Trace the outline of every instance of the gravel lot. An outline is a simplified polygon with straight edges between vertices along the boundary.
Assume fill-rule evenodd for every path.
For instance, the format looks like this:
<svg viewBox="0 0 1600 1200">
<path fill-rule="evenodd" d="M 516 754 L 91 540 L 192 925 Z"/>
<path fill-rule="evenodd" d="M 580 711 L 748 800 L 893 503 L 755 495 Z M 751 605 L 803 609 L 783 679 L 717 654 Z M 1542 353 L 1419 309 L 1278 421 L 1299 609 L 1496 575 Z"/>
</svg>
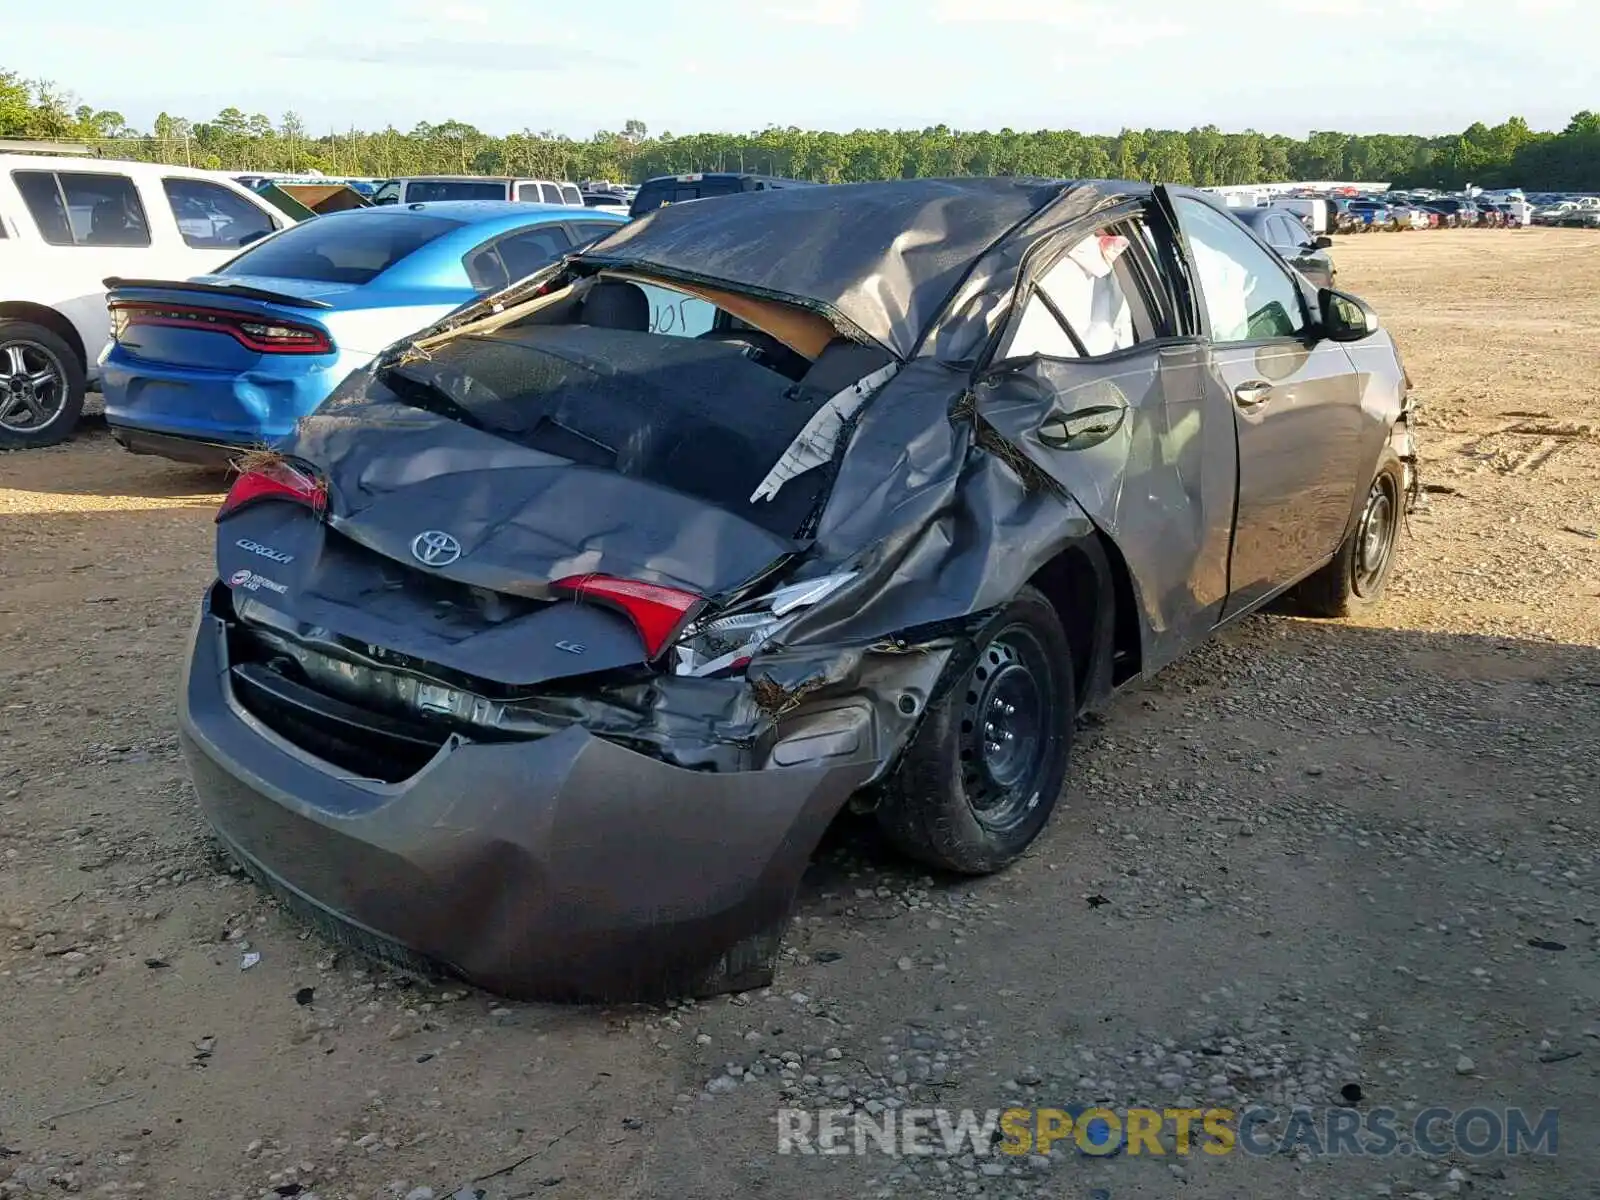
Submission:
<svg viewBox="0 0 1600 1200">
<path fill-rule="evenodd" d="M 1339 242 L 1341 282 L 1373 300 L 1397 334 L 1421 396 L 1428 507 L 1413 518 L 1389 604 L 1366 626 L 1256 617 L 1133 694 L 1085 730 L 1067 799 L 1043 839 L 1017 868 L 983 882 L 935 880 L 903 865 L 855 825 L 838 829 L 814 867 L 774 991 L 666 1009 L 503 1006 L 489 996 L 407 980 L 333 951 L 280 913 L 217 856 L 198 818 L 173 735 L 173 690 L 196 598 L 208 575 L 216 478 L 122 452 L 99 430 L 57 449 L 0 457 L 0 1198 L 75 1193 L 171 1198 L 728 1196 L 1281 1197 L 1600 1196 L 1600 771 L 1600 539 L 1600 239 L 1581 230 L 1374 235 Z M 779 1156 L 774 1119 L 779 1106 L 991 1108 L 1015 1103 L 1338 1104 L 1354 1084 L 1360 1108 L 1560 1108 L 1558 1156 L 1081 1156 L 1064 1143 L 1048 1158 Z"/>
</svg>

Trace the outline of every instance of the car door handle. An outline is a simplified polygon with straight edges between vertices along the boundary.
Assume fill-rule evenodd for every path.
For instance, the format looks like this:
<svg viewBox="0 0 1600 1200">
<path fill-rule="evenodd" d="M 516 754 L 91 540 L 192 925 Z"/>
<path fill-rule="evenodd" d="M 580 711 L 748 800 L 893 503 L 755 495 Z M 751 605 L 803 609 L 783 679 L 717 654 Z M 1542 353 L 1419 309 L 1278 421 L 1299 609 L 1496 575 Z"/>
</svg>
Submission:
<svg viewBox="0 0 1600 1200">
<path fill-rule="evenodd" d="M 1041 443 L 1054 449 L 1071 450 L 1087 449 L 1102 443 L 1116 434 L 1126 419 L 1127 409 L 1120 405 L 1099 405 L 1068 413 L 1053 411 L 1039 427 L 1036 435 Z"/>
<path fill-rule="evenodd" d="M 1269 399 L 1273 391 L 1273 384 L 1263 380 L 1253 380 L 1238 385 L 1234 390 L 1234 398 L 1241 407 L 1248 408 L 1258 407 Z"/>
</svg>

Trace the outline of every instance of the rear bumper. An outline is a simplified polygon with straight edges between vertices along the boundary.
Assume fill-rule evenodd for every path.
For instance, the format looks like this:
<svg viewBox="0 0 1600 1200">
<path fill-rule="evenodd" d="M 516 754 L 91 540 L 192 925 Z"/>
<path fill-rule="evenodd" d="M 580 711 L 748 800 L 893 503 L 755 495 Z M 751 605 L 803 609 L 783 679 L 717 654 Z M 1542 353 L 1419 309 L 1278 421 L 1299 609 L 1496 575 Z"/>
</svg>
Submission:
<svg viewBox="0 0 1600 1200">
<path fill-rule="evenodd" d="M 741 989 L 769 983 L 778 944 L 809 857 L 830 819 L 879 764 L 874 761 L 738 772 L 692 772 L 625 749 L 574 726 L 538 741 L 489 744 L 450 739 L 422 771 L 400 785 L 351 779 L 275 734 L 241 706 L 230 687 L 224 625 L 202 609 L 181 689 L 180 736 L 203 810 L 220 838 L 250 872 L 337 938 L 414 968 L 429 965 L 506 995 L 532 999 L 637 999 Z"/>
<path fill-rule="evenodd" d="M 298 421 L 322 402 L 351 370 L 370 360 L 370 356 L 345 353 L 333 358 L 280 364 L 277 370 L 226 371 L 148 363 L 114 344 L 103 365 L 103 389 L 108 422 L 121 427 L 203 441 L 249 445 L 269 443 L 290 435 Z"/>
<path fill-rule="evenodd" d="M 121 425 L 108 420 L 108 426 L 115 440 L 130 452 L 157 456 L 181 462 L 210 467 L 226 468 L 244 451 L 251 447 L 244 444 L 230 444 L 150 431 Z"/>
</svg>

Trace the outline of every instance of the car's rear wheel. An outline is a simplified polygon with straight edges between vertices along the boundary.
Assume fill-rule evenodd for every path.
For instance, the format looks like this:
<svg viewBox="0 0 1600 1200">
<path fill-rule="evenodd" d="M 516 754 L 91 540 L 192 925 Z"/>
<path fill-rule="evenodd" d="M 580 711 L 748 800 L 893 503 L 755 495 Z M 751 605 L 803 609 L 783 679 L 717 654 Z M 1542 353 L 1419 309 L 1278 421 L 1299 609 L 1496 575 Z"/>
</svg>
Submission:
<svg viewBox="0 0 1600 1200">
<path fill-rule="evenodd" d="M 978 634 L 976 656 L 963 677 L 930 711 L 876 812 L 885 835 L 903 852 L 930 865 L 971 875 L 999 871 L 1021 854 L 1045 825 L 1058 801 L 1070 753 L 1076 711 L 1071 647 L 1052 604 L 1036 590 L 1026 587 Z"/>
<path fill-rule="evenodd" d="M 0 450 L 50 445 L 64 440 L 76 425 L 82 409 L 86 387 L 85 371 L 74 350 L 54 332 L 32 322 L 0 319 Z"/>
<path fill-rule="evenodd" d="M 1403 519 L 1405 490 L 1403 465 L 1392 450 L 1388 450 L 1367 492 L 1360 518 L 1329 564 L 1300 584 L 1293 595 L 1294 607 L 1307 616 L 1344 617 L 1375 606 L 1382 598 L 1393 567 Z"/>
</svg>

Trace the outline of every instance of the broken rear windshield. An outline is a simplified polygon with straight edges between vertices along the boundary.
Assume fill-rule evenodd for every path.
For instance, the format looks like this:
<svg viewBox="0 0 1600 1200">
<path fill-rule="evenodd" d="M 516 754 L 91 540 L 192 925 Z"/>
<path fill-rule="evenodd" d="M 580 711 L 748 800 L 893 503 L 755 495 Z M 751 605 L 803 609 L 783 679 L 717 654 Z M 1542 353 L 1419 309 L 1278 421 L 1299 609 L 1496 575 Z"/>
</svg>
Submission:
<svg viewBox="0 0 1600 1200">
<path fill-rule="evenodd" d="M 585 326 L 529 326 L 478 337 L 463 337 L 434 349 L 431 359 L 382 371 L 381 380 L 398 399 L 549 454 L 698 497 L 785 538 L 796 535 L 830 474 L 819 470 L 802 475 L 770 501 L 751 502 L 753 493 L 825 397 L 797 399 L 791 380 L 750 360 L 739 346 L 712 340 Z"/>
</svg>

